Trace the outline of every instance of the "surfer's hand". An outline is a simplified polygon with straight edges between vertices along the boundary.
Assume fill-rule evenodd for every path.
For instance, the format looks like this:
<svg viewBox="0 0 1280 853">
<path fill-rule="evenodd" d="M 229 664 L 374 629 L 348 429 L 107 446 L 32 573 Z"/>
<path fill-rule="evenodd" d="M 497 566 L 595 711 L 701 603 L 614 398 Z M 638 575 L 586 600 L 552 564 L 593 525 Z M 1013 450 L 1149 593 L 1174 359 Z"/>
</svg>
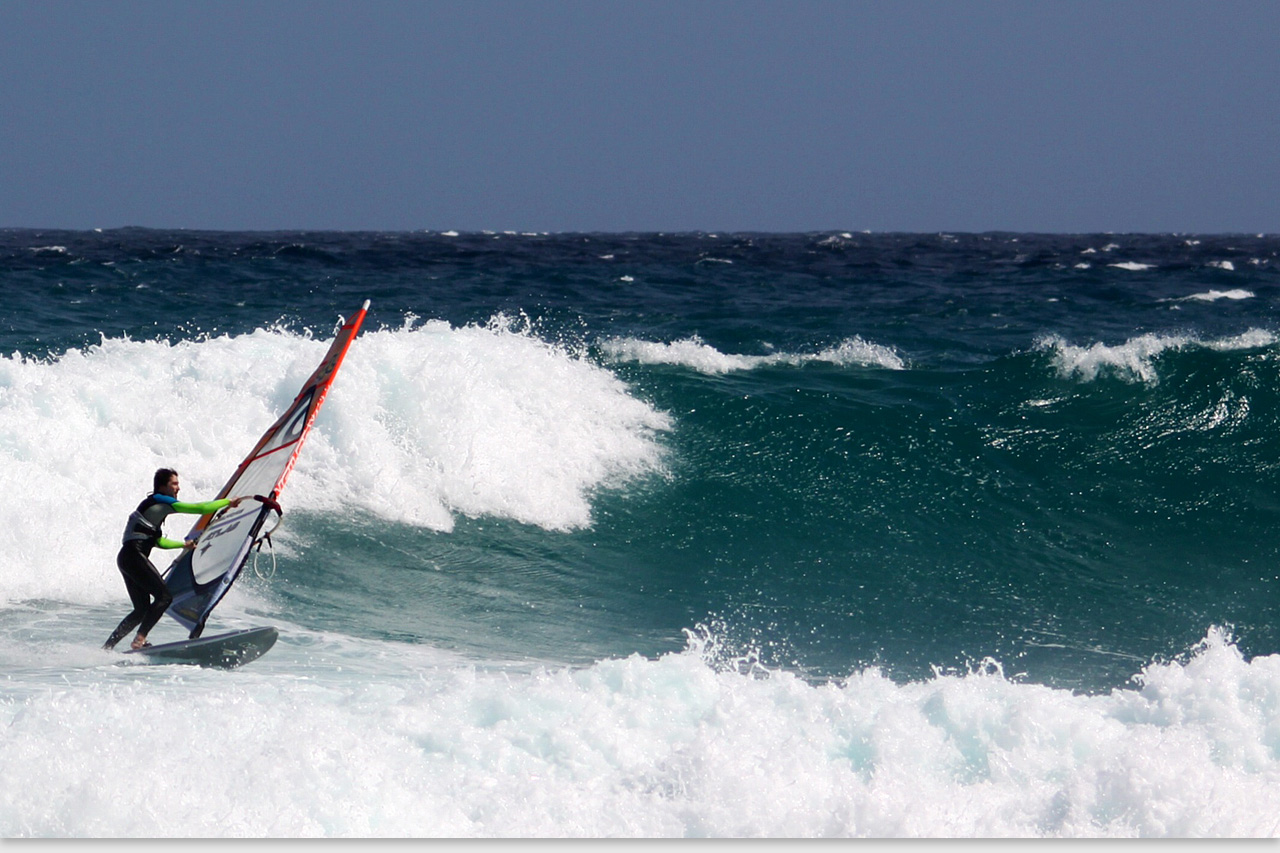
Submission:
<svg viewBox="0 0 1280 853">
<path fill-rule="evenodd" d="M 194 549 L 197 545 L 197 540 L 193 539 L 188 539 L 184 541 L 183 549 Z"/>
<path fill-rule="evenodd" d="M 230 500 L 229 505 L 230 508 L 235 508 L 245 499 L 242 495 L 241 497 L 237 497 Z"/>
</svg>

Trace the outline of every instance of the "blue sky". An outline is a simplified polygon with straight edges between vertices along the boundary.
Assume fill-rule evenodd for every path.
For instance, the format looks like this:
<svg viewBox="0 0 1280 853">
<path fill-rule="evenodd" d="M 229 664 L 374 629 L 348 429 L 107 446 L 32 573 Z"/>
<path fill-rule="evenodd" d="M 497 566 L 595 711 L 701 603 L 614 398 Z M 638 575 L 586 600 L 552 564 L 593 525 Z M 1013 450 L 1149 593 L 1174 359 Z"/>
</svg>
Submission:
<svg viewBox="0 0 1280 853">
<path fill-rule="evenodd" d="M 704 2 L 480 2 L 33 2 L 0 2 L 0 227 L 596 231 L 1088 231 L 1277 232 L 1280 223 L 1280 2 L 959 2 Z"/>
</svg>

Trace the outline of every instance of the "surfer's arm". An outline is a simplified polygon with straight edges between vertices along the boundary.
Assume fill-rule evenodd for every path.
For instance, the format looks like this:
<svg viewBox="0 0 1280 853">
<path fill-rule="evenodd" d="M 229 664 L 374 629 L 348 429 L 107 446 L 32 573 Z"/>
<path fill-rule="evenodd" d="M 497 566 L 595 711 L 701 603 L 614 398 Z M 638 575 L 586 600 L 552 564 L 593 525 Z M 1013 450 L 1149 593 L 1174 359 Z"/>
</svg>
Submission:
<svg viewBox="0 0 1280 853">
<path fill-rule="evenodd" d="M 174 540 L 161 536 L 156 543 L 156 547 L 163 549 L 176 549 L 186 547 L 186 542 Z"/>
<path fill-rule="evenodd" d="M 219 510 L 232 504 L 233 502 L 227 499 L 217 499 L 217 500 L 195 503 L 190 503 L 178 501 L 171 504 L 173 512 L 202 515 L 211 514 Z"/>
</svg>

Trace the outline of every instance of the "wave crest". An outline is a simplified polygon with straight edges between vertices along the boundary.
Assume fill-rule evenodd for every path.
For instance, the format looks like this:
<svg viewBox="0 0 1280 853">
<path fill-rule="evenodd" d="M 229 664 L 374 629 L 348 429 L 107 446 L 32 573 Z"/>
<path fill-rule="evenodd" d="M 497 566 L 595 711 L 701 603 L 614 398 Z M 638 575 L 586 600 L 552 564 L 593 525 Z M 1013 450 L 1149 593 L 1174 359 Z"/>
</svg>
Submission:
<svg viewBox="0 0 1280 853">
<path fill-rule="evenodd" d="M 815 353 L 776 353 L 765 355 L 725 354 L 695 335 L 672 342 L 658 342 L 629 338 L 612 338 L 601 343 L 601 349 L 607 357 L 617 361 L 633 361 L 644 364 L 659 364 L 685 367 L 707 374 L 721 374 L 773 366 L 799 366 L 816 362 L 847 366 L 879 367 L 894 370 L 903 370 L 907 365 L 893 348 L 869 342 L 855 336 Z"/>
<path fill-rule="evenodd" d="M 1085 346 L 1075 345 L 1056 335 L 1041 337 L 1036 343 L 1037 350 L 1050 352 L 1060 377 L 1091 381 L 1102 375 L 1113 375 L 1123 380 L 1154 385 L 1160 380 L 1154 363 L 1163 353 L 1191 348 L 1228 351 L 1262 348 L 1276 344 L 1276 334 L 1265 330 L 1251 329 L 1239 335 L 1207 341 L 1191 335 L 1166 335 L 1149 333 L 1132 338 L 1119 345 L 1109 345 L 1100 342 Z"/>
</svg>

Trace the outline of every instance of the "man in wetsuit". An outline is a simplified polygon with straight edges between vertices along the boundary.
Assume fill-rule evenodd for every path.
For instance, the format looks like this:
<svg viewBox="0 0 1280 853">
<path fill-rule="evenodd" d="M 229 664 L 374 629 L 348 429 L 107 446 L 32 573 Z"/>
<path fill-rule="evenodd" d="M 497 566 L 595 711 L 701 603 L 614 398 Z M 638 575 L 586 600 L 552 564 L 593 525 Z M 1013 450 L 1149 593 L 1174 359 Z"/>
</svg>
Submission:
<svg viewBox="0 0 1280 853">
<path fill-rule="evenodd" d="M 152 548 L 172 549 L 196 547 L 194 539 L 183 542 L 168 539 L 162 535 L 162 523 L 168 515 L 175 512 L 198 515 L 210 514 L 228 506 L 236 507 L 244 498 L 221 499 L 200 503 L 184 503 L 177 500 L 180 485 L 178 473 L 172 469 L 162 468 L 155 472 L 153 483 L 154 492 L 141 502 L 129 518 L 116 561 L 134 608 L 121 622 L 102 647 L 111 650 L 135 625 L 140 628 L 130 647 L 135 650 L 148 646 L 146 636 L 172 603 L 172 596 L 159 573 L 148 558 Z"/>
</svg>

